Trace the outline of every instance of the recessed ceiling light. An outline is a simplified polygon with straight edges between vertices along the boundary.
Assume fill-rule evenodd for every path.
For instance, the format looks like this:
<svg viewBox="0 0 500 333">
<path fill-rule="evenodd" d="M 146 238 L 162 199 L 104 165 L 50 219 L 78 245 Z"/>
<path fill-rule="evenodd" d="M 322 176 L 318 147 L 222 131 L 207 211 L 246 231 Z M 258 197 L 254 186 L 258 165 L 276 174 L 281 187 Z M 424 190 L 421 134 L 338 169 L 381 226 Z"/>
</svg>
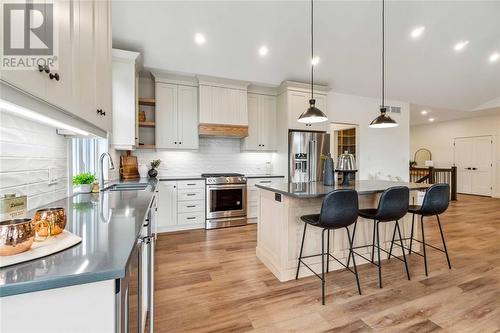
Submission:
<svg viewBox="0 0 500 333">
<path fill-rule="evenodd" d="M 454 50 L 458 52 L 458 51 L 462 51 L 469 43 L 469 41 L 461 41 L 459 42 L 454 45 Z"/>
<path fill-rule="evenodd" d="M 428 113 L 428 111 L 426 110 L 422 110 L 421 113 L 423 115 L 427 115 Z"/>
<path fill-rule="evenodd" d="M 260 47 L 258 51 L 260 56 L 265 56 L 267 55 L 269 51 L 267 47 L 267 46 L 264 45 Z"/>
<path fill-rule="evenodd" d="M 490 55 L 489 60 L 492 63 L 498 61 L 500 58 L 500 53 L 496 52 L 494 52 L 494 53 Z"/>
<path fill-rule="evenodd" d="M 434 122 L 435 120 L 435 118 L 429 118 L 428 121 L 430 122 Z"/>
<path fill-rule="evenodd" d="M 314 66 L 318 65 L 320 60 L 319 56 L 314 56 L 311 61 L 311 64 Z"/>
<path fill-rule="evenodd" d="M 205 44 L 206 40 L 205 36 L 204 35 L 200 33 L 196 33 L 194 38 L 195 42 L 199 45 L 201 45 Z"/>
<path fill-rule="evenodd" d="M 415 28 L 411 31 L 411 34 L 410 34 L 413 39 L 417 39 L 418 38 L 424 33 L 425 29 L 425 27 L 424 26 L 420 26 Z"/>
</svg>

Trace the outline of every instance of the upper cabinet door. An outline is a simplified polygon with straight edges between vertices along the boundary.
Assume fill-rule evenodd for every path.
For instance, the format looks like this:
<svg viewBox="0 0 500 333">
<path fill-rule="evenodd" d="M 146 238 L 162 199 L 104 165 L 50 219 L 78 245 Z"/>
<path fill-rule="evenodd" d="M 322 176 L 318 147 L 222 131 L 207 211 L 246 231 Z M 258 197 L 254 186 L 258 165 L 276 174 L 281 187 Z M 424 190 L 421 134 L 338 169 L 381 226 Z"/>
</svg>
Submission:
<svg viewBox="0 0 500 333">
<path fill-rule="evenodd" d="M 178 117 L 178 86 L 173 84 L 160 83 L 156 83 L 156 94 L 155 92 L 156 104 L 155 114 L 156 122 L 156 148 L 161 149 L 175 149 L 180 148 L 178 137 L 178 126 L 179 122 Z"/>
<path fill-rule="evenodd" d="M 47 76 L 47 93 L 46 100 L 50 103 L 58 106 L 79 116 L 76 107 L 73 85 L 75 80 L 73 76 L 73 48 L 74 36 L 72 26 L 73 19 L 72 2 L 67 0 L 49 0 L 48 3 L 53 3 L 53 18 L 55 35 L 57 48 L 56 50 L 57 60 L 56 65 Z"/>
<path fill-rule="evenodd" d="M 73 52 L 74 54 L 74 64 L 73 68 L 76 80 L 75 81 L 76 106 L 77 114 L 82 118 L 94 124 L 99 127 L 103 117 L 98 114 L 95 101 L 96 97 L 95 83 L 96 77 L 94 34 L 94 2 L 85 0 L 74 0 L 74 24 L 75 40 Z"/>
<path fill-rule="evenodd" d="M 198 87 L 184 86 L 180 85 L 178 88 L 178 107 L 177 111 L 178 123 L 178 137 L 179 143 L 177 148 L 184 149 L 199 149 L 198 120 Z"/>
<path fill-rule="evenodd" d="M 95 55 L 96 81 L 95 85 L 96 101 L 96 111 L 101 109 L 103 114 L 99 114 L 101 120 L 97 125 L 108 132 L 112 132 L 112 52 L 111 29 L 111 3 L 105 0 L 95 2 L 95 15 L 94 19 L 95 27 Z"/>
<path fill-rule="evenodd" d="M 289 118 L 289 129 L 305 130 L 310 131 L 326 131 L 328 128 L 328 122 L 321 123 L 317 124 L 307 124 L 298 122 L 300 115 L 309 108 L 310 93 L 304 92 L 292 91 L 288 92 Z M 316 105 L 320 110 L 327 114 L 326 105 L 326 96 L 322 95 L 315 95 Z"/>
<path fill-rule="evenodd" d="M 248 136 L 242 140 L 242 149 L 247 150 L 260 150 L 261 146 L 260 137 L 260 128 L 261 124 L 260 119 L 260 106 L 259 108 L 260 100 L 259 95 L 249 93 L 247 97 L 248 109 Z"/>
<path fill-rule="evenodd" d="M 259 117 L 260 119 L 259 125 L 260 129 L 260 138 L 261 150 L 272 151 L 276 149 L 276 143 L 275 145 L 276 137 L 276 97 L 272 96 L 267 96 L 263 95 L 260 99 Z"/>
</svg>

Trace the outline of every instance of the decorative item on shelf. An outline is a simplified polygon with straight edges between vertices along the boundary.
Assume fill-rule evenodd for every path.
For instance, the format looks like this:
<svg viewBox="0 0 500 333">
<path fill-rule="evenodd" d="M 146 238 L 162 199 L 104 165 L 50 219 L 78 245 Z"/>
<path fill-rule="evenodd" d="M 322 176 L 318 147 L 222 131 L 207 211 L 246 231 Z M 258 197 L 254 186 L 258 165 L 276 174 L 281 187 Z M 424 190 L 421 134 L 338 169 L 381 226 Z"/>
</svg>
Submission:
<svg viewBox="0 0 500 333">
<path fill-rule="evenodd" d="M 335 170 L 337 172 L 341 172 L 342 174 L 343 182 L 342 180 L 342 185 L 349 185 L 350 183 L 351 178 L 354 178 L 354 176 L 357 171 L 356 162 L 353 154 L 348 153 L 348 151 L 345 151 L 343 155 L 342 153 L 338 158 L 337 167 Z"/>
<path fill-rule="evenodd" d="M 155 169 L 158 168 L 161 162 L 161 160 L 159 159 L 156 160 L 152 160 L 150 164 L 151 168 L 148 172 L 149 177 L 154 178 L 158 175 L 158 171 Z"/>
<path fill-rule="evenodd" d="M 50 236 L 54 236 L 59 234 L 63 232 L 66 226 L 67 220 L 64 208 L 57 207 L 59 208 L 49 208 L 37 210 L 33 219 L 33 222 L 35 226 L 36 236 L 37 240 L 43 240 Z"/>
<path fill-rule="evenodd" d="M 9 194 L 5 194 L 0 200 L 0 220 L 9 220 L 18 219 L 26 217 L 27 209 L 27 196 L 25 195 L 21 196 L 17 196 L 13 193 Z"/>
<path fill-rule="evenodd" d="M 82 173 L 75 175 L 73 178 L 73 183 L 74 187 L 73 192 L 76 193 L 91 193 L 92 191 L 93 184 L 95 180 L 95 176 L 93 174 L 89 173 Z"/>
<path fill-rule="evenodd" d="M 298 122 L 307 124 L 314 123 L 319 123 L 324 122 L 328 120 L 327 116 L 319 109 L 315 106 L 314 91 L 314 66 L 317 64 L 316 61 L 317 58 L 314 57 L 314 13 L 313 0 L 311 0 L 311 25 L 310 29 L 311 35 L 311 98 L 309 101 L 310 105 L 308 109 L 301 114 L 298 119 Z"/>
<path fill-rule="evenodd" d="M 138 165 L 137 156 L 133 156 L 130 151 L 127 151 L 126 155 L 124 156 L 120 156 L 121 167 L 120 168 L 120 178 L 123 179 L 135 179 L 139 178 Z"/>
<path fill-rule="evenodd" d="M 148 170 L 149 172 L 147 165 L 145 164 L 140 164 L 139 168 L 139 172 L 140 178 L 146 178 L 148 175 Z"/>
<path fill-rule="evenodd" d="M 324 162 L 324 177 L 323 184 L 327 186 L 332 186 L 335 184 L 334 169 L 334 163 L 333 159 L 330 154 L 326 155 L 322 155 L 321 158 Z"/>
<path fill-rule="evenodd" d="M 398 126 L 397 122 L 392 119 L 387 113 L 388 108 L 385 104 L 385 2 L 386 1 L 382 0 L 382 103 L 379 109 L 381 114 L 371 122 L 369 126 L 371 128 L 387 128 L 394 127 Z"/>
<path fill-rule="evenodd" d="M 8 256 L 18 254 L 26 251 L 30 249 L 33 243 L 35 235 L 35 228 L 32 219 L 26 218 L 21 219 L 11 219 L 0 222 L 0 256 Z"/>
<path fill-rule="evenodd" d="M 145 122 L 146 120 L 146 115 L 145 111 L 139 111 L 138 114 L 138 118 L 139 122 Z"/>
<path fill-rule="evenodd" d="M 92 189 L 92 193 L 98 193 L 100 192 L 100 188 L 98 180 L 97 182 L 96 180 L 93 184 Z"/>
</svg>

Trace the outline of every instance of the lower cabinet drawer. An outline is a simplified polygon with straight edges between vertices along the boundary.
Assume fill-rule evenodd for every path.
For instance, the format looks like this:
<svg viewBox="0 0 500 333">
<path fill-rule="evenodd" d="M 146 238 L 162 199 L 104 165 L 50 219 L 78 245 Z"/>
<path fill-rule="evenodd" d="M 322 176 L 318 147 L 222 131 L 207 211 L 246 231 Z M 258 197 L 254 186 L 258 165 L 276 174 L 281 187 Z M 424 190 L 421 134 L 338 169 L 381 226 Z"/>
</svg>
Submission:
<svg viewBox="0 0 500 333">
<path fill-rule="evenodd" d="M 178 216 L 178 225 L 199 224 L 205 223 L 205 213 L 203 212 L 196 212 L 192 213 L 179 213 Z"/>
<path fill-rule="evenodd" d="M 179 189 L 177 195 L 178 202 L 179 201 L 190 201 L 205 200 L 205 190 L 203 189 L 182 189 L 184 190 Z"/>
<path fill-rule="evenodd" d="M 177 206 L 178 212 L 179 213 L 186 213 L 201 212 L 205 212 L 205 201 L 203 200 L 200 200 L 196 201 L 179 201 Z"/>
</svg>

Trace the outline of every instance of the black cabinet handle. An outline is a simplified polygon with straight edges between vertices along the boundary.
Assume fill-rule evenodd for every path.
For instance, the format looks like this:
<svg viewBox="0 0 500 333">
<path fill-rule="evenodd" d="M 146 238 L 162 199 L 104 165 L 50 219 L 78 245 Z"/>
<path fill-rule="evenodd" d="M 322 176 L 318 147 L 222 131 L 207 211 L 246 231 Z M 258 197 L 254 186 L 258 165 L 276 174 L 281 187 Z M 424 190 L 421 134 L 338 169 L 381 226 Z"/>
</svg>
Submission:
<svg viewBox="0 0 500 333">
<path fill-rule="evenodd" d="M 194 196 L 197 194 L 189 193 L 185 195 L 189 196 Z"/>
<path fill-rule="evenodd" d="M 189 183 L 185 185 L 189 186 L 194 186 L 197 184 L 193 183 Z"/>
<path fill-rule="evenodd" d="M 476 170 L 478 169 L 474 167 L 473 169 L 472 167 L 472 170 Z"/>
<path fill-rule="evenodd" d="M 49 73 L 49 77 L 51 80 L 54 79 L 57 81 L 59 81 L 60 77 L 58 73 L 55 74 Z"/>
<path fill-rule="evenodd" d="M 182 142 L 179 142 L 179 144 L 182 144 Z"/>
<path fill-rule="evenodd" d="M 45 66 L 39 65 L 38 64 L 38 68 L 39 72 L 41 72 L 45 71 L 46 73 L 50 73 L 50 69 L 48 65 L 43 65 Z"/>
<path fill-rule="evenodd" d="M 185 207 L 189 208 L 194 208 L 197 206 L 193 205 L 189 205 Z"/>
<path fill-rule="evenodd" d="M 177 144 L 177 142 L 174 142 L 174 144 Z"/>
<path fill-rule="evenodd" d="M 187 217 L 188 220 L 192 220 L 197 218 L 196 217 Z"/>
</svg>

